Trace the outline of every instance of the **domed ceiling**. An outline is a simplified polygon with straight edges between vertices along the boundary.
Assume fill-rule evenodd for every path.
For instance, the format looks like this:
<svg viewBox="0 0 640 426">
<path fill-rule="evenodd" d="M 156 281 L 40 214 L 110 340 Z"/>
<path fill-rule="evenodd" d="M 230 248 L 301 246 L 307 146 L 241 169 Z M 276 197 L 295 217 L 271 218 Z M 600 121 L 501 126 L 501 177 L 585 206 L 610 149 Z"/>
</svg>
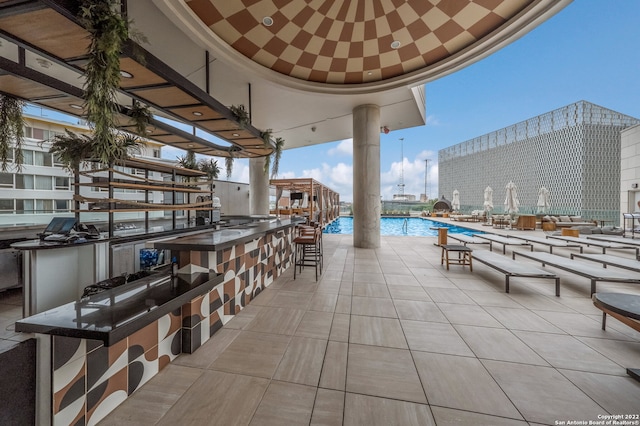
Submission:
<svg viewBox="0 0 640 426">
<path fill-rule="evenodd" d="M 336 84 L 356 84 L 380 82 L 413 73 L 417 73 L 461 52 L 501 29 L 511 20 L 541 2 L 534 0 L 253 0 L 187 0 L 186 4 L 201 22 L 234 50 L 262 66 L 287 76 L 310 82 Z"/>
</svg>

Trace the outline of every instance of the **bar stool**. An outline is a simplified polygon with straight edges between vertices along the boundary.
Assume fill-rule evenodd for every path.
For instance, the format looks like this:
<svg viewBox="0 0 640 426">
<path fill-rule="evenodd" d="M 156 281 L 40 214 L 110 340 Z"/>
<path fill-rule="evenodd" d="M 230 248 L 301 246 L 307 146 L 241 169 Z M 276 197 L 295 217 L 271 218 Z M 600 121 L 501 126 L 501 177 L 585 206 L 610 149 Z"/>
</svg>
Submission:
<svg viewBox="0 0 640 426">
<path fill-rule="evenodd" d="M 450 263 L 461 265 L 463 266 L 466 265 L 470 266 L 470 271 L 473 272 L 472 265 L 472 249 L 463 245 L 458 245 L 445 244 L 441 245 L 442 250 L 441 255 L 441 265 L 445 263 L 448 271 Z M 458 257 L 451 259 L 449 256 L 449 252 L 458 252 Z"/>
<path fill-rule="evenodd" d="M 296 277 L 296 270 L 298 266 L 301 273 L 303 266 L 314 266 L 315 270 L 316 282 L 318 277 L 318 269 L 322 274 L 322 258 L 321 229 L 314 227 L 300 226 L 298 230 L 298 236 L 294 238 L 293 242 L 295 243 L 294 256 L 294 280 Z"/>
</svg>

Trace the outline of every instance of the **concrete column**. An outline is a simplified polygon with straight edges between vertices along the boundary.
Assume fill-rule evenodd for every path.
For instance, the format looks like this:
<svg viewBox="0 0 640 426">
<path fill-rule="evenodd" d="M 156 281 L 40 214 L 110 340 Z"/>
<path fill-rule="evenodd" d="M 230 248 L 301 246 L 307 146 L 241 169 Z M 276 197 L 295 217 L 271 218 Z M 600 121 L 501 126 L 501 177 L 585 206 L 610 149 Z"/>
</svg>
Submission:
<svg viewBox="0 0 640 426">
<path fill-rule="evenodd" d="M 250 177 L 249 200 L 250 210 L 249 214 L 254 215 L 269 215 L 269 174 L 264 172 L 265 157 L 259 157 L 257 158 L 250 158 L 249 162 L 250 170 Z"/>
<path fill-rule="evenodd" d="M 380 113 L 378 105 L 360 105 L 353 109 L 353 209 L 354 217 L 353 230 L 354 246 L 361 248 L 380 248 Z"/>
</svg>

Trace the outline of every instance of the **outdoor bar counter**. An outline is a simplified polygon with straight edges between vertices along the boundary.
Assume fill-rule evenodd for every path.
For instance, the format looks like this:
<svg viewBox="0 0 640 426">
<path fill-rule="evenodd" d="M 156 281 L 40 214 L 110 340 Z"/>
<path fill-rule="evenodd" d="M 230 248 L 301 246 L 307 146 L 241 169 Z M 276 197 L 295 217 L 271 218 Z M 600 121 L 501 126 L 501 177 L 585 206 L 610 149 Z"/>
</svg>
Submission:
<svg viewBox="0 0 640 426">
<path fill-rule="evenodd" d="M 171 256 L 178 262 L 178 279 L 166 274 L 158 279 L 156 274 L 43 312 L 16 322 L 16 331 L 34 332 L 38 343 L 37 379 L 38 387 L 36 415 L 38 424 L 65 424 L 84 425 L 97 423 L 167 365 L 182 353 L 192 353 L 292 264 L 292 232 L 298 221 L 294 219 L 250 223 L 229 229 L 207 231 L 182 237 L 172 237 L 147 244 L 156 248 L 171 250 Z"/>
</svg>

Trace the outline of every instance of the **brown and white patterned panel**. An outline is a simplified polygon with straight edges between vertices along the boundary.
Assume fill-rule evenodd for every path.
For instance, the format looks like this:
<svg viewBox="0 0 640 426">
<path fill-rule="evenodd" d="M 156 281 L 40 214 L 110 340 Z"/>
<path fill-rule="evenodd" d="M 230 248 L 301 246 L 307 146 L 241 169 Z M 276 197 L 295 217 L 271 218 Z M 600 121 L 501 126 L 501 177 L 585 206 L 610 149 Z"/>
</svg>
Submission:
<svg viewBox="0 0 640 426">
<path fill-rule="evenodd" d="M 158 351 L 159 334 L 158 327 L 158 320 L 147 326 L 128 337 L 128 394 L 129 396 L 159 372 Z"/>
<path fill-rule="evenodd" d="M 83 339 L 76 339 L 64 337 L 51 336 L 53 347 L 53 380 L 52 384 L 53 390 L 53 423 L 57 425 L 84 424 L 86 407 L 86 349 L 87 341 Z"/>
<path fill-rule="evenodd" d="M 380 81 L 428 67 L 470 46 L 499 28 L 531 4 L 535 0 L 458 0 L 454 1 L 400 0 L 354 0 L 348 1 L 324 0 L 187 0 L 187 4 L 205 26 L 241 54 L 266 67 L 283 74 L 309 81 L 338 84 L 356 84 Z M 270 27 L 263 24 L 263 17 L 272 17 L 273 23 Z M 391 47 L 394 40 L 400 43 L 398 48 Z"/>
<path fill-rule="evenodd" d="M 127 399 L 128 395 L 128 346 L 126 338 L 108 347 L 101 347 L 87 355 L 86 379 L 87 383 L 87 424 L 94 424 L 101 419 Z"/>
<path fill-rule="evenodd" d="M 188 353 L 192 353 L 210 338 L 209 328 L 209 320 L 210 312 L 209 293 L 195 298 L 189 303 L 182 306 L 182 352 Z"/>
<path fill-rule="evenodd" d="M 178 309 L 164 316 L 158 320 L 158 350 L 159 370 L 161 370 L 176 358 L 177 358 L 182 351 L 182 330 L 181 326 L 182 320 L 182 310 Z"/>
</svg>

